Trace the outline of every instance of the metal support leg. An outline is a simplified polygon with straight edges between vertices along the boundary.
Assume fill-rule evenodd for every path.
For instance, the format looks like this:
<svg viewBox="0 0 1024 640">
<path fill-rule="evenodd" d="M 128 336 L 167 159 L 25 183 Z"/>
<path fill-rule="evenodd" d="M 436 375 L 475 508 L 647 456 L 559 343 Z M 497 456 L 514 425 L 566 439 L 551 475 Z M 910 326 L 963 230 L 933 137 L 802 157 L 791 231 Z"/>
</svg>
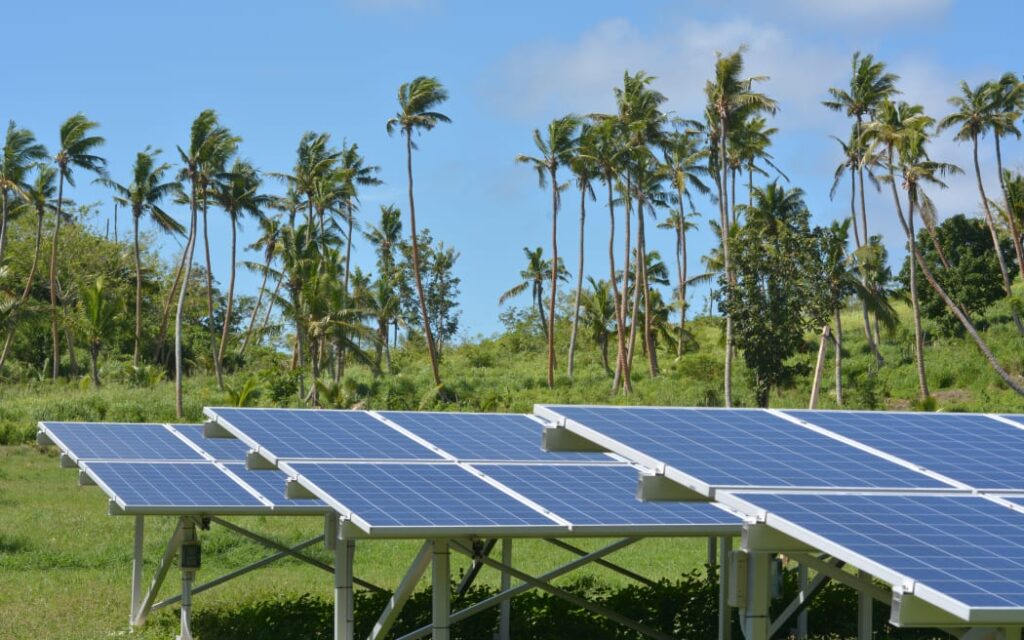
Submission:
<svg viewBox="0 0 1024 640">
<path fill-rule="evenodd" d="M 771 564 L 773 555 L 766 552 L 750 552 L 749 557 L 747 579 L 747 606 L 744 612 L 744 627 L 746 640 L 768 640 L 770 624 L 769 614 L 770 594 Z"/>
<path fill-rule="evenodd" d="M 181 573 L 182 585 L 180 611 L 180 631 L 179 640 L 193 640 L 191 629 L 191 620 L 192 598 L 191 588 L 195 577 L 195 570 L 190 568 L 182 568 Z M 182 544 L 196 543 L 197 539 L 195 522 L 190 518 L 184 518 L 182 524 Z"/>
<path fill-rule="evenodd" d="M 143 624 L 151 611 L 157 595 L 176 554 L 181 544 L 183 519 L 180 519 L 168 542 L 165 552 L 156 568 L 149 590 L 142 599 L 132 622 L 133 626 L 139 626 Z"/>
<path fill-rule="evenodd" d="M 717 558 L 717 553 L 718 539 L 714 536 L 709 536 L 707 539 L 707 557 L 706 564 L 710 566 L 717 566 L 718 563 Z"/>
<path fill-rule="evenodd" d="M 425 572 L 432 559 L 433 548 L 431 542 L 426 541 L 416 556 L 406 574 L 389 600 L 373 629 L 368 640 L 378 640 L 386 636 L 397 619 L 399 614 L 413 592 L 418 582 Z"/>
<path fill-rule="evenodd" d="M 718 539 L 720 548 L 718 554 L 720 559 L 719 574 L 719 601 L 718 624 L 718 640 L 732 640 L 732 608 L 728 605 L 729 579 L 730 571 L 729 562 L 732 545 L 732 537 L 724 536 Z"/>
<path fill-rule="evenodd" d="M 450 561 L 448 543 L 447 539 L 440 538 L 433 540 L 432 578 L 432 640 L 449 640 L 450 636 L 449 622 L 451 602 Z"/>
<path fill-rule="evenodd" d="M 144 529 L 144 516 L 139 515 L 135 517 L 132 573 L 131 609 L 129 623 L 134 625 L 142 600 Z"/>
<path fill-rule="evenodd" d="M 506 599 L 501 602 L 499 612 L 499 623 L 498 640 L 510 640 L 511 604 L 511 599 Z M 512 538 L 504 538 L 502 541 L 502 564 L 506 566 L 512 566 Z M 506 570 L 502 570 L 500 581 L 500 589 L 503 593 L 511 588 L 511 576 Z"/>
<path fill-rule="evenodd" d="M 806 640 L 808 633 L 808 620 L 807 609 L 805 608 L 797 615 L 797 640 Z M 808 583 L 808 571 L 806 566 L 800 563 L 797 570 L 798 576 L 798 587 L 802 598 L 807 593 Z"/>
<path fill-rule="evenodd" d="M 353 540 L 348 540 L 342 537 L 337 540 L 334 547 L 335 570 L 334 577 L 335 599 L 334 626 L 334 640 L 353 640 L 354 636 L 353 565 L 355 545 Z"/>
<path fill-rule="evenodd" d="M 873 603 L 871 595 L 861 591 L 858 594 L 858 640 L 871 640 L 873 633 L 873 626 L 872 613 Z M 859 570 L 860 577 L 865 580 L 871 580 L 871 575 Z"/>
</svg>

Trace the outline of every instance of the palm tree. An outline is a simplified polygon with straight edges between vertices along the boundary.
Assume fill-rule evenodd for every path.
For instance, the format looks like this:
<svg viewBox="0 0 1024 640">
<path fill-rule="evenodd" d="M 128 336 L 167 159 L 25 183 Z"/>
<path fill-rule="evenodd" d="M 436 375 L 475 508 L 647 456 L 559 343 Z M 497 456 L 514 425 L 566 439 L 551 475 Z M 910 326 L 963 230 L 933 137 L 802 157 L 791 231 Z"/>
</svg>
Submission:
<svg viewBox="0 0 1024 640">
<path fill-rule="evenodd" d="M 236 273 L 237 229 L 242 218 L 246 215 L 251 215 L 259 219 L 264 219 L 262 209 L 269 201 L 269 197 L 258 192 L 262 184 L 262 180 L 257 170 L 247 161 L 236 159 L 223 181 L 216 185 L 212 194 L 214 201 L 228 214 L 231 224 L 231 253 L 230 274 L 222 332 L 216 358 L 218 368 L 223 369 L 223 360 L 229 336 L 233 308 Z"/>
<path fill-rule="evenodd" d="M 92 135 L 92 131 L 99 127 L 98 123 L 90 120 L 81 112 L 70 117 L 61 125 L 59 133 L 60 147 L 54 158 L 58 171 L 57 215 L 52 239 L 49 269 L 49 277 L 51 312 L 52 362 L 52 376 L 55 381 L 58 377 L 60 364 L 57 307 L 58 290 L 57 273 L 57 259 L 59 248 L 59 235 L 63 210 L 63 189 L 65 181 L 74 188 L 74 169 L 79 168 L 102 175 L 107 161 L 93 152 L 105 143 L 104 137 Z"/>
<path fill-rule="evenodd" d="M 600 349 L 602 364 L 607 374 L 611 375 L 612 371 L 609 365 L 608 348 L 612 329 L 610 328 L 615 322 L 616 312 L 609 282 L 604 280 L 595 280 L 588 276 L 589 291 L 585 292 L 583 296 L 583 324 L 589 329 L 591 337 Z"/>
<path fill-rule="evenodd" d="M 559 167 L 570 164 L 577 141 L 577 130 L 580 125 L 580 118 L 571 114 L 554 120 L 548 125 L 545 139 L 539 129 L 533 131 L 533 140 L 541 155 L 533 156 L 521 154 L 516 157 L 517 162 L 531 165 L 537 173 L 540 187 L 545 189 L 550 179 L 552 198 L 552 229 L 551 234 L 552 262 L 558 265 L 557 228 L 557 217 L 560 206 L 560 192 L 563 187 L 558 183 L 557 174 Z M 554 387 L 555 347 L 554 333 L 555 305 L 557 293 L 557 274 L 554 269 L 551 274 L 551 284 L 547 336 L 548 343 L 547 366 L 547 383 L 550 389 Z"/>
<path fill-rule="evenodd" d="M 961 95 L 949 98 L 948 102 L 957 110 L 939 122 L 939 130 L 956 128 L 954 139 L 958 141 L 970 141 L 972 145 L 972 155 L 977 185 L 982 204 L 986 222 L 990 232 L 998 262 L 1006 296 L 1012 300 L 1013 295 L 1011 279 L 1002 251 L 995 223 L 983 183 L 978 154 L 979 138 L 989 131 L 998 127 L 1003 131 L 1013 126 L 1013 114 L 997 110 L 994 105 L 998 102 L 997 85 L 985 83 L 973 89 L 963 80 L 960 85 Z M 1011 312 L 1019 333 L 1024 334 L 1024 326 L 1015 308 L 1011 304 Z"/>
<path fill-rule="evenodd" d="M 592 135 L 592 124 L 582 124 L 580 132 L 578 146 L 570 162 L 570 168 L 574 175 L 577 188 L 580 193 L 579 251 L 578 270 L 568 356 L 567 377 L 571 379 L 573 375 L 577 337 L 580 313 L 584 266 L 586 204 L 588 197 L 594 201 L 595 196 L 592 186 L 592 182 L 596 176 L 597 168 L 590 146 Z"/>
<path fill-rule="evenodd" d="M 1022 280 L 1024 280 L 1024 248 L 1018 223 L 1009 205 L 1010 197 L 1007 188 L 1002 161 L 1001 138 L 1006 135 L 1012 135 L 1019 139 L 1022 132 L 1015 126 L 1024 111 L 1024 85 L 1014 73 L 1006 73 L 996 83 L 991 95 L 993 99 L 992 107 L 994 111 L 1002 116 L 992 123 L 996 152 L 997 170 L 1004 201 L 1004 212 L 1017 258 L 1017 264 Z"/>
<path fill-rule="evenodd" d="M 25 306 L 29 299 L 32 289 L 41 251 L 41 244 L 44 219 L 47 212 L 55 211 L 54 198 L 56 194 L 56 170 L 50 166 L 43 164 L 37 164 L 33 181 L 20 190 L 25 200 L 22 206 L 31 207 L 36 215 L 36 226 L 33 255 L 31 264 L 21 296 L 17 300 L 16 306 L 11 320 L 16 323 L 20 315 L 19 311 Z M 15 332 L 13 327 L 7 334 L 0 356 L 0 370 L 6 360 Z"/>
<path fill-rule="evenodd" d="M 709 194 L 710 190 L 700 178 L 711 174 L 706 162 L 707 150 L 701 146 L 699 133 L 692 131 L 677 131 L 667 135 L 663 145 L 663 170 L 675 192 L 671 199 L 678 207 L 678 211 L 670 215 L 659 227 L 674 230 L 676 234 L 676 256 L 679 281 L 677 293 L 679 302 L 679 332 L 685 332 L 687 264 L 687 231 L 697 226 L 687 219 L 698 216 L 692 199 L 691 188 L 703 195 Z M 677 348 L 677 356 L 682 354 L 683 341 L 679 340 Z M 685 212 L 689 203 L 690 213 Z"/>
<path fill-rule="evenodd" d="M 262 274 L 262 280 L 257 299 L 252 312 L 244 338 L 238 352 L 239 357 L 243 356 L 251 339 L 257 317 L 261 307 L 266 290 L 267 281 L 272 271 L 271 266 L 277 254 L 281 230 L 281 221 L 279 216 L 272 216 L 262 215 L 257 218 L 261 231 L 256 241 L 246 248 L 263 252 L 264 262 L 258 265 L 246 265 Z M 272 306 L 272 299 L 268 304 Z M 280 278 L 275 278 L 278 282 Z"/>
<path fill-rule="evenodd" d="M 17 127 L 13 120 L 9 122 L 0 156 L 0 219 L 0 264 L 3 264 L 6 248 L 10 208 L 15 199 L 22 199 L 28 186 L 28 175 L 33 164 L 44 159 L 48 153 L 42 144 L 37 143 L 31 131 Z"/>
<path fill-rule="evenodd" d="M 527 267 L 520 272 L 521 281 L 499 296 L 499 305 L 506 303 L 509 299 L 517 297 L 529 289 L 531 290 L 531 298 L 536 306 L 541 327 L 541 334 L 546 336 L 551 327 L 545 317 L 543 296 L 544 281 L 555 279 L 565 281 L 570 277 L 561 260 L 559 260 L 557 273 L 552 273 L 552 261 L 543 259 L 543 247 L 538 247 L 534 250 L 530 250 L 529 247 L 523 247 L 523 252 L 527 258 Z"/>
<path fill-rule="evenodd" d="M 852 152 L 856 159 L 856 165 L 859 182 L 861 213 L 861 231 L 866 242 L 869 235 L 867 222 L 864 183 L 864 167 L 863 156 L 867 146 L 861 141 L 865 117 L 873 117 L 882 102 L 895 96 L 900 91 L 895 87 L 900 76 L 886 71 L 886 63 L 876 60 L 872 54 L 863 55 L 858 51 L 853 54 L 851 62 L 851 78 L 847 89 L 829 88 L 831 99 L 822 102 L 828 110 L 845 112 L 847 116 L 855 119 L 852 137 Z"/>
<path fill-rule="evenodd" d="M 90 357 L 91 366 L 90 370 L 93 385 L 98 388 L 101 384 L 98 368 L 98 359 L 104 343 L 112 336 L 117 327 L 119 314 L 118 305 L 108 292 L 104 279 L 101 275 L 95 281 L 93 285 L 82 289 L 80 299 L 80 316 L 78 322 L 82 330 Z"/>
<path fill-rule="evenodd" d="M 896 168 L 896 151 L 900 152 L 900 162 L 904 175 L 904 183 L 907 187 L 909 196 L 910 183 L 906 181 L 908 168 L 912 167 L 914 162 L 923 161 L 923 141 L 934 120 L 924 114 L 923 107 L 902 102 L 894 103 L 885 99 L 880 105 L 875 120 L 867 125 L 864 133 L 873 143 L 884 147 L 888 166 L 887 181 L 891 188 L 897 215 L 908 239 L 910 255 L 909 285 L 915 334 L 915 356 L 920 398 L 924 401 L 929 395 L 925 371 L 923 335 L 920 316 L 920 307 L 917 292 L 917 281 L 916 262 L 913 258 L 917 253 L 913 214 L 913 202 L 909 203 L 909 217 L 905 217 L 897 189 Z"/>
<path fill-rule="evenodd" d="M 766 80 L 765 76 L 743 77 L 744 66 L 743 55 L 746 49 L 742 47 L 729 55 L 717 54 L 713 79 L 706 84 L 705 91 L 708 100 L 707 111 L 718 154 L 717 162 L 716 185 L 720 214 L 719 226 L 722 231 L 722 251 L 726 276 L 730 284 L 734 281 L 729 253 L 729 234 L 730 220 L 727 188 L 729 167 L 728 160 L 729 123 L 739 111 L 748 114 L 763 112 L 774 113 L 778 104 L 766 95 L 752 91 L 753 84 Z M 733 345 L 732 322 L 726 313 L 724 400 L 727 407 L 732 405 L 732 375 Z"/>
<path fill-rule="evenodd" d="M 340 170 L 345 188 L 344 216 L 347 227 L 346 236 L 346 247 L 344 271 L 344 290 L 348 293 L 349 287 L 351 256 L 351 250 L 353 243 L 353 235 L 355 204 L 358 200 L 358 186 L 377 186 L 384 182 L 375 176 L 380 170 L 379 166 L 365 164 L 365 158 L 359 154 L 358 144 L 347 145 L 343 144 L 340 156 Z"/>
<path fill-rule="evenodd" d="M 412 150 L 417 147 L 412 142 L 413 130 L 429 131 L 439 123 L 451 123 L 450 117 L 434 110 L 449 97 L 447 91 L 436 77 L 420 76 L 410 82 L 402 84 L 398 90 L 399 112 L 387 121 L 386 128 L 390 136 L 398 129 L 406 137 L 407 169 L 410 223 L 412 250 L 412 264 L 423 327 L 435 385 L 440 388 L 442 384 L 439 371 L 438 361 L 428 315 L 420 271 L 420 263 L 415 211 L 412 166 Z"/>
<path fill-rule="evenodd" d="M 188 239 L 183 255 L 184 275 L 180 288 L 175 319 L 175 362 L 176 414 L 180 419 L 183 415 L 182 378 L 183 367 L 181 335 L 184 309 L 198 229 L 198 208 L 207 200 L 209 184 L 225 163 L 226 158 L 233 154 L 238 142 L 228 129 L 220 124 L 216 112 L 210 108 L 201 112 L 192 123 L 188 150 L 177 147 L 183 166 L 179 176 L 180 180 L 189 184 L 188 202 L 190 209 L 190 219 Z M 213 323 L 212 312 L 209 321 Z"/>
<path fill-rule="evenodd" d="M 101 178 L 97 181 L 115 191 L 114 202 L 131 209 L 133 220 L 133 240 L 136 282 L 133 366 L 139 366 L 142 332 L 142 271 L 139 232 L 140 220 L 147 215 L 161 230 L 171 233 L 184 234 L 184 227 L 163 210 L 159 205 L 160 201 L 179 187 L 178 183 L 173 181 L 163 182 L 164 175 L 171 168 L 168 163 L 157 164 L 157 157 L 162 151 L 148 147 L 137 154 L 132 171 L 132 181 L 127 185 L 122 185 L 106 177 Z"/>
<path fill-rule="evenodd" d="M 634 302 L 628 349 L 626 374 L 631 372 L 634 347 L 634 336 L 638 325 L 643 327 L 643 348 L 648 357 L 649 373 L 652 378 L 658 375 L 659 370 L 651 322 L 654 316 L 651 309 L 650 282 L 647 256 L 644 212 L 649 212 L 653 217 L 657 209 L 666 207 L 669 199 L 663 188 L 663 172 L 651 153 L 645 147 L 642 151 L 643 158 L 633 166 L 632 195 L 636 200 L 637 215 L 637 245 L 635 250 L 636 282 L 639 286 L 634 289 Z M 643 293 L 643 316 L 639 316 L 639 294 Z"/>
</svg>

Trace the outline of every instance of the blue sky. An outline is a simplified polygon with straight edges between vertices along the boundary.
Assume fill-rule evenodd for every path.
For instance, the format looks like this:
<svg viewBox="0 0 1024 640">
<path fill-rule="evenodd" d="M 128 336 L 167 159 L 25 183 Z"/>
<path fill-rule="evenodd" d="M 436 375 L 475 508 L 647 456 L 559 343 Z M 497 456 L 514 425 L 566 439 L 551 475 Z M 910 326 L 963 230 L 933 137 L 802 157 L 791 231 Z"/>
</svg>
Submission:
<svg viewBox="0 0 1024 640">
<path fill-rule="evenodd" d="M 842 193 L 831 203 L 827 194 L 839 153 L 829 134 L 846 135 L 847 122 L 819 106 L 827 88 L 846 83 L 851 53 L 857 49 L 880 56 L 900 76 L 905 99 L 924 104 L 932 115 L 943 116 L 961 78 L 973 84 L 1019 68 L 1024 48 L 1018 33 L 1024 7 L 1008 0 L 978 3 L 931 0 L 724 2 L 449 2 L 442 0 L 338 0 L 318 2 L 175 2 L 46 2 L 7 3 L 3 42 L 9 61 L 0 93 L 0 117 L 30 128 L 52 150 L 60 121 L 79 110 L 102 123 L 112 178 L 125 182 L 134 154 L 148 144 L 164 149 L 166 160 L 176 160 L 175 145 L 186 143 L 189 124 L 198 112 L 211 106 L 244 141 L 240 153 L 265 171 L 289 171 L 298 139 L 306 130 L 329 131 L 337 141 L 357 142 L 371 163 L 380 165 L 385 185 L 363 191 L 361 220 L 375 223 L 380 204 L 396 203 L 405 210 L 404 146 L 385 133 L 384 121 L 396 111 L 396 86 L 420 74 L 438 75 L 452 96 L 442 109 L 455 121 L 423 136 L 415 160 L 418 219 L 442 241 L 459 249 L 464 334 L 489 334 L 499 329 L 497 295 L 517 281 L 525 246 L 549 245 L 550 201 L 530 170 L 513 162 L 516 153 L 532 153 L 531 130 L 568 111 L 587 113 L 612 109 L 612 90 L 626 70 L 644 70 L 658 77 L 655 86 L 670 98 L 667 108 L 690 118 L 701 114 L 703 87 L 716 53 L 749 44 L 748 72 L 772 76 L 762 89 L 779 100 L 775 161 L 805 192 L 816 221 L 822 224 L 848 210 Z M 978 201 L 972 174 L 952 179 L 949 191 L 934 194 L 942 216 L 976 211 Z M 592 273 L 605 275 L 606 210 L 594 204 L 587 239 Z M 882 232 L 895 253 L 902 245 L 887 197 L 869 200 L 872 232 Z M 574 269 L 578 196 L 565 195 L 559 241 L 568 265 Z M 219 213 L 211 213 L 215 276 L 226 282 L 228 227 Z M 109 193 L 81 178 L 71 196 L 81 202 L 104 201 L 100 229 L 110 214 Z M 969 167 L 970 150 L 944 137 L 934 144 L 933 156 Z M 652 227 L 648 244 L 671 257 L 672 236 Z M 1007 166 L 1020 168 L 1023 148 L 1014 141 L 1006 151 Z M 708 231 L 693 235 L 693 257 L 709 248 Z M 369 268 L 373 262 L 365 242 L 356 244 L 356 260 Z M 258 281 L 248 274 L 239 280 L 243 292 L 254 293 Z M 986 143 L 980 161 L 990 169 L 994 158 Z M 247 222 L 241 237 L 251 241 L 257 225 Z M 704 294 L 698 290 L 690 302 L 699 310 Z M 711 203 L 698 200 L 698 209 L 711 213 Z M 168 241 L 167 256 L 178 247 Z"/>
</svg>

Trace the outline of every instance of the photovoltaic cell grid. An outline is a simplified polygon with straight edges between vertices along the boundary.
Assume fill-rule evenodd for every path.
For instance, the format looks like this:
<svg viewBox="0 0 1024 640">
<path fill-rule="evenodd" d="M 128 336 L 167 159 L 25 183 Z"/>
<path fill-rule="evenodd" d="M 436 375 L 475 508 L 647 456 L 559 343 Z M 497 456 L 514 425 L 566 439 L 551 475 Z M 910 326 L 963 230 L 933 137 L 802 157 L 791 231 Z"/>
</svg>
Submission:
<svg viewBox="0 0 1024 640">
<path fill-rule="evenodd" d="M 613 461 L 602 453 L 573 453 L 545 452 L 541 447 L 542 425 L 527 416 L 520 414 L 503 414 L 382 411 L 380 415 L 461 460 L 468 461 Z"/>
<path fill-rule="evenodd" d="M 208 509 L 213 513 L 233 508 L 266 508 L 262 502 L 228 477 L 212 462 L 184 463 L 106 462 L 84 463 L 85 469 L 96 481 L 103 484 L 124 503 L 126 510 L 158 507 Z"/>
<path fill-rule="evenodd" d="M 949 489 L 949 485 L 778 417 L 760 410 L 555 406 L 544 406 L 545 414 L 556 414 L 574 422 L 569 428 L 578 431 L 583 427 L 585 437 L 599 434 L 710 485 L 720 487 L 912 489 Z"/>
<path fill-rule="evenodd" d="M 200 454 L 160 424 L 46 422 L 41 425 L 51 438 L 59 443 L 62 449 L 76 460 L 204 460 Z"/>
<path fill-rule="evenodd" d="M 647 525 L 651 526 L 692 525 L 720 526 L 724 524 L 739 525 L 739 518 L 710 503 L 692 502 L 642 502 L 636 498 L 637 470 L 629 465 L 574 465 L 540 464 L 520 465 L 476 464 L 475 468 L 524 496 L 544 506 L 574 525 L 605 526 L 610 525 Z"/>
<path fill-rule="evenodd" d="M 293 510 L 300 508 L 320 513 L 327 511 L 325 503 L 317 499 L 291 499 L 284 497 L 287 475 L 277 470 L 250 470 L 246 468 L 244 463 L 229 463 L 224 466 L 240 478 L 244 482 L 273 503 L 275 508 L 287 507 Z"/>
<path fill-rule="evenodd" d="M 202 425 L 193 425 L 173 424 L 172 427 L 216 460 L 224 462 L 233 461 L 244 461 L 246 454 L 252 447 L 235 438 L 204 438 Z"/>
<path fill-rule="evenodd" d="M 1024 430 L 979 414 L 874 412 L 857 411 L 785 411 L 789 415 L 941 474 L 980 490 L 1024 490 Z"/>
<path fill-rule="evenodd" d="M 403 435 L 367 413 L 358 411 L 279 409 L 259 409 L 207 408 L 207 414 L 248 444 L 281 459 L 397 460 L 438 460 L 440 456 L 414 440 Z"/>
<path fill-rule="evenodd" d="M 769 494 L 737 493 L 739 497 L 769 512 L 768 525 L 778 529 L 780 519 L 817 535 L 972 607 L 1024 607 L 1024 514 L 980 496 L 813 494 Z"/>
<path fill-rule="evenodd" d="M 354 513 L 373 527 L 517 527 L 558 526 L 556 522 L 485 482 L 457 464 L 447 462 L 437 464 L 369 463 L 335 464 L 289 463 L 289 467 L 331 498 L 341 510 Z"/>
</svg>

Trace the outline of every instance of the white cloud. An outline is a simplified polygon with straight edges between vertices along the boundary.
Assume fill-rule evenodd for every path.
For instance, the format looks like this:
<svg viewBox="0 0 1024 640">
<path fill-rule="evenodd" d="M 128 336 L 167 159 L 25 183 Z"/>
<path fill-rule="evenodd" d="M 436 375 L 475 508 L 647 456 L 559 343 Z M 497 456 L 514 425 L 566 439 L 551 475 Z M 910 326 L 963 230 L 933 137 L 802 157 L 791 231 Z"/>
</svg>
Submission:
<svg viewBox="0 0 1024 640">
<path fill-rule="evenodd" d="M 802 15 L 832 22 L 865 21 L 870 20 L 880 26 L 890 26 L 893 22 L 913 16 L 923 20 L 939 17 L 945 13 L 952 4 L 952 0 L 859 0 L 855 1 L 841 0 L 787 0 L 784 2 Z"/>
<path fill-rule="evenodd" d="M 697 117 L 703 110 L 705 83 L 713 68 L 716 51 L 728 52 L 747 44 L 747 74 L 771 76 L 760 88 L 781 103 L 777 126 L 800 128 L 822 123 L 829 116 L 819 104 L 827 87 L 842 82 L 850 54 L 827 45 L 815 45 L 792 39 L 776 27 L 757 25 L 747 21 L 732 21 L 713 24 L 688 21 L 658 33 L 644 33 L 623 17 L 599 23 L 572 42 L 541 42 L 510 51 L 490 72 L 483 91 L 511 116 L 535 120 L 570 111 L 585 113 L 610 110 L 613 106 L 612 88 L 621 84 L 623 71 L 645 70 L 658 78 L 654 85 L 670 99 L 668 107 L 684 116 Z"/>
</svg>

